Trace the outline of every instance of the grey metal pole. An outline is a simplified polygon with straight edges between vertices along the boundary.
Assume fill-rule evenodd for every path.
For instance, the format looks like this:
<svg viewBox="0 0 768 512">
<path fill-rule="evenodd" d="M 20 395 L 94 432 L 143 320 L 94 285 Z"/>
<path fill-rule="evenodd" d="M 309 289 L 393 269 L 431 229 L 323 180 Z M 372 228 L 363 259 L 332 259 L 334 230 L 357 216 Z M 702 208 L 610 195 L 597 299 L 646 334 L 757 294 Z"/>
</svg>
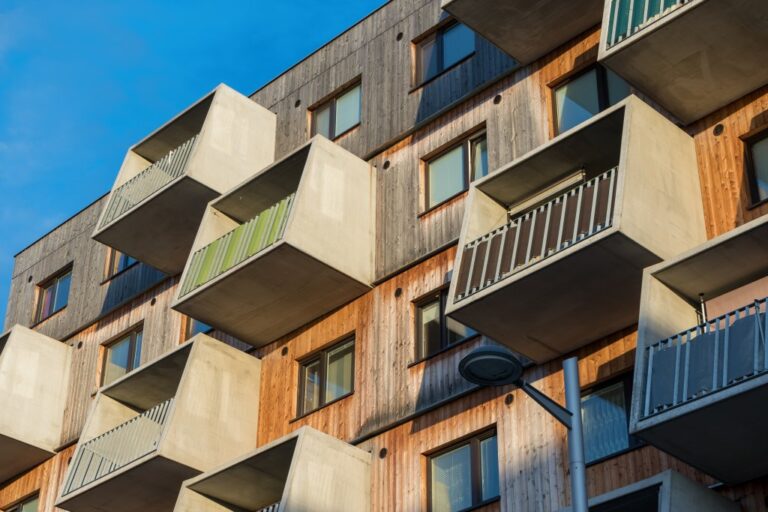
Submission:
<svg viewBox="0 0 768 512">
<path fill-rule="evenodd" d="M 568 440 L 571 486 L 572 512 L 588 512 L 588 495 L 587 490 L 581 408 L 581 392 L 580 388 L 577 357 L 572 357 L 563 361 L 566 402 L 566 407 L 571 413 L 571 427 L 568 431 Z"/>
</svg>

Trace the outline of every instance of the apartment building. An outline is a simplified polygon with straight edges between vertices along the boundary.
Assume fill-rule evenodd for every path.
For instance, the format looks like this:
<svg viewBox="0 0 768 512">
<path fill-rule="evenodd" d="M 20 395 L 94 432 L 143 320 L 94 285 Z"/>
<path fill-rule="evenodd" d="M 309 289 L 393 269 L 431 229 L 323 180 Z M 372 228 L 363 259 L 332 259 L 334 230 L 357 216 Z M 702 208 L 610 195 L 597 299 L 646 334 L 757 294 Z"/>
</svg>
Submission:
<svg viewBox="0 0 768 512">
<path fill-rule="evenodd" d="M 526 361 L 525 381 L 563 404 L 563 359 L 576 355 L 579 361 L 590 511 L 755 512 L 768 509 L 768 447 L 763 438 L 768 377 L 768 205 L 768 4 L 760 0 L 584 0 L 577 8 L 566 0 L 392 0 L 248 97 L 222 84 L 128 149 L 112 190 L 16 255 L 5 329 L 0 340 L 0 509 L 6 512 L 357 511 L 567 511 L 571 506 L 566 430 L 516 386 L 478 387 L 459 375 L 459 362 L 478 346 L 505 346 Z"/>
</svg>

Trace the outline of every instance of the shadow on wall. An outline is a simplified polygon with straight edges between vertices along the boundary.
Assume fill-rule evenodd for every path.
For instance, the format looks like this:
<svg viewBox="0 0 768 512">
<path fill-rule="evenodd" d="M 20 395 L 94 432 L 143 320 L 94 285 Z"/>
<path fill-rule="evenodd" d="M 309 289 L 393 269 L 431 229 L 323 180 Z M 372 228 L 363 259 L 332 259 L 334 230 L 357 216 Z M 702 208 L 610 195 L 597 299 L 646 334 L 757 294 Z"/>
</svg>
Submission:
<svg viewBox="0 0 768 512">
<path fill-rule="evenodd" d="M 141 262 L 113 277 L 107 284 L 107 288 L 102 305 L 101 312 L 102 315 L 109 312 L 145 291 L 165 280 L 168 276 L 162 272 Z"/>
</svg>

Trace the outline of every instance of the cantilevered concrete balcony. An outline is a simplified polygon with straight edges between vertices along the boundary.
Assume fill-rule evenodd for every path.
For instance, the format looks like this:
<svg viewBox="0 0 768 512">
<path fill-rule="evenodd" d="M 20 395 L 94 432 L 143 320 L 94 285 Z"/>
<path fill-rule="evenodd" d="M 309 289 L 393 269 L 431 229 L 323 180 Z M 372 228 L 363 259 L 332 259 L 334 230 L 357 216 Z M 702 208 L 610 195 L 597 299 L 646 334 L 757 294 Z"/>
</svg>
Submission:
<svg viewBox="0 0 768 512">
<path fill-rule="evenodd" d="M 99 391 L 65 477 L 57 507 L 74 512 L 130 512 L 172 510 L 182 482 L 255 447 L 258 415 L 260 370 L 259 360 L 201 333 L 174 351 L 134 371 Z"/>
<path fill-rule="evenodd" d="M 646 479 L 593 498 L 589 500 L 589 512 L 739 512 L 740 506 L 701 484 L 693 481 L 678 473 L 669 470 Z M 568 506 L 559 512 L 569 512 L 573 510 Z"/>
<path fill-rule="evenodd" d="M 686 124 L 698 119 L 768 83 L 768 68 L 765 64 L 768 45 L 768 3 L 764 0 L 605 0 L 599 60 L 656 101 Z"/>
<path fill-rule="evenodd" d="M 318 135 L 295 152 L 246 181 L 210 204 L 204 217 L 182 279 L 173 308 L 257 346 L 266 344 L 369 291 L 373 277 L 375 200 L 373 172 L 368 163 Z"/>
<path fill-rule="evenodd" d="M 768 424 L 768 369 L 766 297 L 768 293 L 768 217 L 763 217 L 742 226 L 677 257 L 646 270 L 644 277 L 638 336 L 631 422 L 631 430 L 657 447 L 725 482 L 741 482 L 768 474 L 768 445 L 765 441 L 765 431 Z"/>
<path fill-rule="evenodd" d="M 549 360 L 637 322 L 643 268 L 673 256 L 706 240 L 693 141 L 689 136 L 636 97 L 631 97 L 475 183 L 470 189 L 447 308 L 448 315 L 538 362 Z"/>
<path fill-rule="evenodd" d="M 510 55 L 521 64 L 527 64 L 534 61 L 587 30 L 600 24 L 604 0 L 579 0 L 577 5 L 571 0 L 538 0 L 534 2 L 527 0 L 442 0 L 442 8 L 449 12 L 463 23 Z"/>
<path fill-rule="evenodd" d="M 288 511 L 337 512 L 357 512 L 370 510 L 370 472 L 371 454 L 337 439 L 307 427 L 302 427 L 291 434 L 264 446 L 255 451 L 184 483 L 174 512 L 235 512 L 246 511 L 269 512 Z"/>
<path fill-rule="evenodd" d="M 0 335 L 0 483 L 39 464 L 54 455 L 54 451 L 61 443 L 63 417 L 66 403 L 71 361 L 71 348 L 65 344 L 17 324 L 10 330 Z"/>
<path fill-rule="evenodd" d="M 276 119 L 274 114 L 225 85 L 220 85 L 212 92 L 130 149 L 125 158 L 93 236 L 97 240 L 169 274 L 177 274 L 183 269 L 204 211 L 208 202 L 274 160 Z"/>
</svg>

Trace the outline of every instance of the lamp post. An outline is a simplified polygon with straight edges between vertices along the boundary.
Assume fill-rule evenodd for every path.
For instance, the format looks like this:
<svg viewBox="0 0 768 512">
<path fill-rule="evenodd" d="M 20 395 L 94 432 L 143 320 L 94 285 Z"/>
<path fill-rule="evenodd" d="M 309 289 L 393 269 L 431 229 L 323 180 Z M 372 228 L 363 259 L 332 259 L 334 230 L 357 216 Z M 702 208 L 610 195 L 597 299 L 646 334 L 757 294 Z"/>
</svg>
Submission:
<svg viewBox="0 0 768 512">
<path fill-rule="evenodd" d="M 468 381 L 483 386 L 496 386 L 512 384 L 518 387 L 566 427 L 568 431 L 568 443 L 571 489 L 572 512 L 588 512 L 588 498 L 587 494 L 579 376 L 576 356 L 563 361 L 566 402 L 565 408 L 526 382 L 522 380 L 523 364 L 511 351 L 499 346 L 482 346 L 472 351 L 459 362 L 459 372 Z"/>
</svg>

